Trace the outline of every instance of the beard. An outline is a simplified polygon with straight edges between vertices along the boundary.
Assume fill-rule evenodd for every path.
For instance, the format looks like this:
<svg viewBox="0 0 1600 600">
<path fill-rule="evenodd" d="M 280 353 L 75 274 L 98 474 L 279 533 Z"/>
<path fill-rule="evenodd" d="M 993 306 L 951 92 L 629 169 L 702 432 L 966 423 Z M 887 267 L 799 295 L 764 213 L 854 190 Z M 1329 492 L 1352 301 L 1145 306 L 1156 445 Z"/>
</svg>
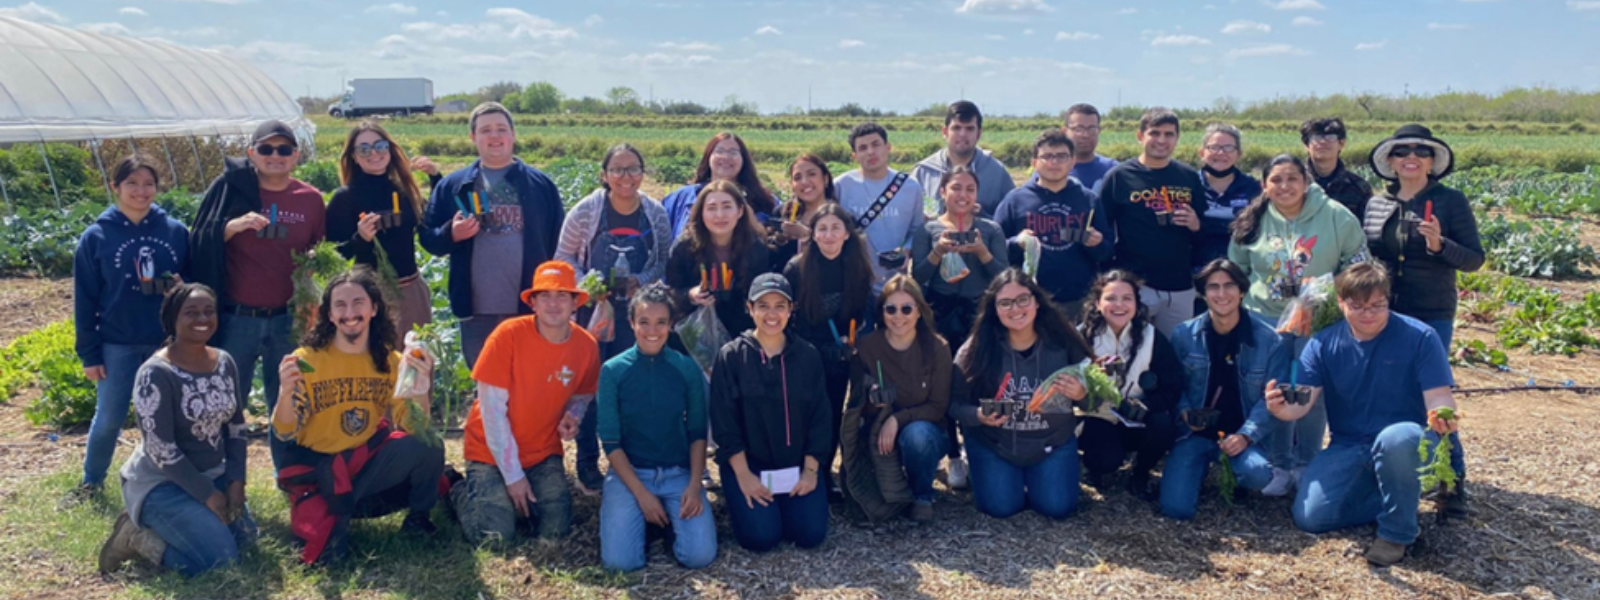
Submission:
<svg viewBox="0 0 1600 600">
<path fill-rule="evenodd" d="M 354 343 L 360 340 L 368 331 L 366 324 L 367 320 L 362 317 L 351 317 L 339 320 L 336 324 L 337 333 L 348 343 Z M 356 327 L 355 331 L 348 331 L 347 327 Z"/>
</svg>

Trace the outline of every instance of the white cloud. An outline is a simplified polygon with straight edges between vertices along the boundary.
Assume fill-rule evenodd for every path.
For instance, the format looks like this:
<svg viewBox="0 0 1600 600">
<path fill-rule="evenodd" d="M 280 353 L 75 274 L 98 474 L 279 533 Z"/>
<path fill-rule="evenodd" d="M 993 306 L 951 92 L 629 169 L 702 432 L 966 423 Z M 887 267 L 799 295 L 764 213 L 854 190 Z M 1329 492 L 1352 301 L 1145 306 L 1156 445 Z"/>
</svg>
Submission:
<svg viewBox="0 0 1600 600">
<path fill-rule="evenodd" d="M 1254 47 L 1238 49 L 1229 51 L 1226 55 L 1230 59 L 1276 56 L 1300 56 L 1308 53 L 1303 50 L 1287 44 L 1272 44 Z"/>
<path fill-rule="evenodd" d="M 664 42 L 656 45 L 660 48 L 670 50 L 675 50 L 689 52 L 707 52 L 721 50 L 720 46 L 715 45 L 703 42 L 688 42 L 682 43 L 668 42 Z"/>
<path fill-rule="evenodd" d="M 137 7 L 128 6 L 120 9 L 117 14 L 135 16 L 147 16 L 147 13 L 143 10 Z"/>
<path fill-rule="evenodd" d="M 382 5 L 372 5 L 366 8 L 364 12 L 369 13 L 388 13 L 402 15 L 417 15 L 418 9 L 414 6 L 396 2 Z"/>
<path fill-rule="evenodd" d="M 78 30 L 99 34 L 148 39 L 157 39 L 165 41 L 172 39 L 179 39 L 214 38 L 221 37 L 223 32 L 220 28 L 209 26 L 178 30 L 166 29 L 158 27 L 134 30 L 121 23 L 113 22 L 89 23 L 76 26 Z"/>
<path fill-rule="evenodd" d="M 652 53 L 648 54 L 632 54 L 625 56 L 620 60 L 624 64 L 638 68 L 657 69 L 692 67 L 696 65 L 706 64 L 713 61 L 712 57 L 701 55 L 693 55 L 683 56 L 660 53 Z"/>
<path fill-rule="evenodd" d="M 1108 75 L 1114 72 L 1110 69 L 1078 62 L 1066 62 L 1057 64 L 1063 70 L 1084 74 Z"/>
<path fill-rule="evenodd" d="M 1000 64 L 1000 61 L 983 56 L 976 56 L 966 60 L 964 64 L 968 66 L 988 66 Z"/>
<path fill-rule="evenodd" d="M 508 22 L 514 26 L 509 36 L 515 38 L 525 36 L 531 39 L 540 40 L 559 40 L 577 37 L 576 31 L 572 29 L 559 27 L 551 20 L 536 16 L 514 8 L 492 8 L 486 11 L 486 15 L 491 18 Z"/>
<path fill-rule="evenodd" d="M 1294 26 L 1302 26 L 1306 27 L 1319 26 L 1323 24 L 1323 21 L 1307 16 L 1298 16 L 1290 24 Z"/>
<path fill-rule="evenodd" d="M 408 38 L 400 34 L 392 34 L 383 38 L 378 41 L 378 45 L 404 45 L 412 43 Z"/>
<path fill-rule="evenodd" d="M 1265 3 L 1270 7 L 1276 10 L 1322 10 L 1326 7 L 1316 0 L 1281 0 L 1274 2 L 1269 0 Z"/>
<path fill-rule="evenodd" d="M 838 45 L 840 49 L 847 49 L 867 46 L 865 42 L 861 40 L 851 39 L 842 39 Z"/>
<path fill-rule="evenodd" d="M 1058 32 L 1055 36 L 1055 41 L 1084 41 L 1101 39 L 1101 35 L 1080 31 L 1074 32 Z"/>
<path fill-rule="evenodd" d="M 1461 30 L 1468 29 L 1469 25 L 1463 24 L 1429 22 L 1426 29 L 1435 31 L 1450 30 Z"/>
<path fill-rule="evenodd" d="M 770 25 L 765 25 L 755 31 L 755 35 L 783 35 L 782 31 L 775 27 Z"/>
<path fill-rule="evenodd" d="M 1129 8 L 1124 8 L 1117 11 L 1117 14 L 1122 15 L 1130 15 L 1138 13 L 1138 9 L 1134 7 L 1127 7 Z"/>
<path fill-rule="evenodd" d="M 590 14 L 582 23 L 587 27 L 596 27 L 604 22 L 604 18 L 597 14 Z"/>
<path fill-rule="evenodd" d="M 1569 9 L 1576 11 L 1587 11 L 1600 10 L 1600 0 L 1567 0 L 1566 4 Z"/>
<path fill-rule="evenodd" d="M 1026 29 L 1024 30 L 1023 31 L 1023 35 L 1026 36 L 1031 36 L 1035 33 L 1033 29 Z"/>
<path fill-rule="evenodd" d="M 23 5 L 16 7 L 0 8 L 0 17 L 8 17 L 37 22 L 46 22 L 63 23 L 67 21 L 62 15 L 50 9 L 33 2 L 29 2 Z"/>
<path fill-rule="evenodd" d="M 1385 47 L 1387 43 L 1387 40 L 1376 42 L 1367 42 L 1359 43 L 1353 48 L 1358 51 L 1368 51 L 1381 49 Z"/>
<path fill-rule="evenodd" d="M 252 1 L 254 0 L 173 0 L 180 2 L 188 2 L 214 4 L 225 5 L 237 5 Z"/>
<path fill-rule="evenodd" d="M 1211 41 L 1202 37 L 1191 35 L 1162 35 L 1153 39 L 1151 45 L 1156 47 L 1163 46 L 1180 46 L 1203 45 L 1210 45 Z"/>
<path fill-rule="evenodd" d="M 983 14 L 1012 14 L 1035 13 L 1049 13 L 1055 10 L 1042 0 L 967 0 L 957 9 L 957 13 Z"/>
<path fill-rule="evenodd" d="M 1267 24 L 1251 21 L 1234 21 L 1227 24 L 1220 32 L 1224 34 L 1259 33 L 1271 33 L 1271 26 Z"/>
</svg>

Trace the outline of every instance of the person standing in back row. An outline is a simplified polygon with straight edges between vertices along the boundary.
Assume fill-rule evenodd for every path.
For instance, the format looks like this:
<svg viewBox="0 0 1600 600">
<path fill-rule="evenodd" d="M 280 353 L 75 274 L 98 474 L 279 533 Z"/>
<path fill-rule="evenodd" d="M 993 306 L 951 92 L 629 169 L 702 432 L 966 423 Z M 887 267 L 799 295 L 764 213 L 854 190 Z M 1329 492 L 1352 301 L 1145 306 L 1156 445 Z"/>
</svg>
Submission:
<svg viewBox="0 0 1600 600">
<path fill-rule="evenodd" d="M 1107 173 L 1118 164 L 1114 159 L 1098 154 L 1097 150 L 1101 128 L 1101 114 L 1092 104 L 1080 103 L 1068 107 L 1064 121 L 1063 130 L 1073 142 L 1074 149 L 1074 164 L 1070 174 L 1086 189 L 1095 189 Z"/>
<path fill-rule="evenodd" d="M 867 122 L 856 126 L 849 135 L 852 156 L 860 167 L 838 177 L 834 183 L 841 205 L 856 216 L 858 227 L 866 237 L 874 258 L 875 279 L 873 287 L 875 294 L 894 273 L 904 271 L 910 251 L 913 233 L 924 227 L 923 188 L 917 181 L 889 166 L 892 151 L 886 129 L 873 122 Z"/>
<path fill-rule="evenodd" d="M 912 178 L 935 199 L 937 213 L 942 214 L 946 211 L 945 201 L 940 184 L 946 173 L 957 166 L 964 166 L 980 180 L 978 200 L 982 217 L 990 219 L 1003 198 L 1015 185 L 1006 167 L 989 152 L 979 149 L 977 145 L 982 135 L 983 117 L 976 104 L 962 99 L 949 105 L 941 132 L 946 142 L 946 147 L 921 161 L 913 171 Z"/>
<path fill-rule="evenodd" d="M 321 191 L 291 176 L 300 154 L 294 131 L 286 124 L 277 120 L 261 123 L 252 137 L 247 160 L 227 160 L 224 173 L 211 184 L 199 210 L 189 238 L 191 279 L 218 292 L 221 323 L 215 344 L 235 359 L 242 387 L 250 388 L 259 361 L 268 413 L 275 407 L 281 382 L 276 364 L 293 351 L 302 332 L 291 332 L 290 299 L 293 293 L 294 254 L 311 250 L 324 236 L 326 208 Z"/>
<path fill-rule="evenodd" d="M 1346 126 L 1337 116 L 1306 120 L 1300 128 L 1301 139 L 1307 150 L 1314 181 L 1330 198 L 1345 206 L 1359 220 L 1364 214 L 1367 201 L 1374 194 L 1370 184 L 1360 176 L 1348 170 L 1340 157 L 1346 145 Z"/>
<path fill-rule="evenodd" d="M 451 310 L 460 321 L 461 345 L 469 369 L 474 366 L 489 336 L 501 322 L 530 311 L 528 304 L 517 301 L 524 281 L 531 281 L 536 266 L 554 257 L 565 214 L 559 191 L 548 176 L 515 157 L 516 134 L 510 112 L 498 103 L 485 102 L 474 109 L 469 120 L 470 136 L 480 159 L 451 174 L 434 187 L 419 234 L 420 243 L 432 254 L 450 257 L 449 292 Z"/>
<path fill-rule="evenodd" d="M 1157 107 L 1146 111 L 1140 120 L 1137 138 L 1143 149 L 1140 155 L 1113 168 L 1102 181 L 1097 191 L 1116 231 L 1114 265 L 1138 275 L 1145 283 L 1140 299 L 1148 308 L 1151 321 L 1163 336 L 1169 336 L 1177 326 L 1194 315 L 1195 290 L 1191 282 L 1191 269 L 1195 235 L 1200 229 L 1199 208 L 1205 200 L 1198 171 L 1171 157 L 1181 134 L 1178 116 L 1167 108 Z"/>
<path fill-rule="evenodd" d="M 1036 178 L 1008 194 L 994 216 L 1016 253 L 1011 264 L 1023 264 L 1026 255 L 1017 239 L 1025 231 L 1036 237 L 1041 248 L 1036 273 L 1032 274 L 1072 319 L 1076 319 L 1080 302 L 1103 263 L 1109 261 L 1115 240 L 1109 217 L 1096 196 L 1070 176 L 1075 149 L 1069 136 L 1053 128 L 1040 135 L 1033 145 L 1033 164 Z"/>
</svg>

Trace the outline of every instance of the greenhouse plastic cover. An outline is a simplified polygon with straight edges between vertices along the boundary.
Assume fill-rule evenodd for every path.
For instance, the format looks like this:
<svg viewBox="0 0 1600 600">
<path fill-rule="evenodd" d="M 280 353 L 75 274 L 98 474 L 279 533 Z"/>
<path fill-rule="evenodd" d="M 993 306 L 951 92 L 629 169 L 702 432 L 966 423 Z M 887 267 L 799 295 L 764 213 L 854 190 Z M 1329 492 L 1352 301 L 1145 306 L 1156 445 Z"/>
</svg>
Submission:
<svg viewBox="0 0 1600 600">
<path fill-rule="evenodd" d="M 315 127 L 303 119 L 299 106 L 281 87 L 249 64 L 214 51 L 185 48 L 166 43 L 92 33 L 11 18 L 0 18 L 0 143 L 75 141 L 114 138 L 176 136 L 248 135 L 262 121 L 280 118 L 302 133 Z"/>
</svg>

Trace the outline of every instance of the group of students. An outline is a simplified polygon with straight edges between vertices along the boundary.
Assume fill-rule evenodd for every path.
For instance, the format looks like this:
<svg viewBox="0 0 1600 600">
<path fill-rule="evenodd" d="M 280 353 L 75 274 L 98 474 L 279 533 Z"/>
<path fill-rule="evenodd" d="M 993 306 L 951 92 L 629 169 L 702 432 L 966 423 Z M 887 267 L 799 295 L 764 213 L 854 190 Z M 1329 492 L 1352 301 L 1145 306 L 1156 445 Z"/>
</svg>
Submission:
<svg viewBox="0 0 1600 600">
<path fill-rule="evenodd" d="M 1237 168 L 1243 136 L 1227 124 L 1204 131 L 1201 171 L 1171 159 L 1180 134 L 1176 114 L 1153 108 L 1139 122 L 1140 155 L 1120 163 L 1096 154 L 1101 117 L 1090 105 L 1071 106 L 1062 127 L 1037 137 L 1029 180 L 1017 187 L 1004 165 L 979 147 L 983 118 L 973 103 L 952 103 L 942 128 L 948 146 L 904 174 L 890 167 L 889 132 L 865 122 L 848 137 L 858 169 L 834 178 L 823 159 L 803 154 L 788 167 L 791 198 L 784 202 L 762 185 L 743 140 L 726 132 L 708 142 L 693 181 L 657 202 L 641 190 L 646 157 L 627 143 L 609 149 L 600 164 L 602 186 L 567 212 L 550 178 L 516 158 L 513 115 L 493 102 L 475 108 L 468 126 L 480 159 L 444 177 L 426 157 L 410 158 L 378 124 L 353 127 L 339 159 L 343 185 L 325 205 L 318 190 L 290 177 L 300 150 L 288 126 L 268 121 L 210 188 L 191 230 L 153 205 L 158 169 L 134 156 L 114 169 L 117 202 L 82 234 L 74 271 L 78 351 L 99 395 L 81 483 L 66 503 L 98 494 L 130 402 L 144 440 L 120 471 L 125 508 L 100 556 L 104 572 L 137 558 L 191 575 L 231 563 L 256 532 L 245 498 L 244 404 L 259 361 L 266 390 L 276 482 L 291 500 L 290 526 L 308 563 L 345 555 L 348 520 L 407 511 L 402 530 L 431 536 L 430 511 L 443 499 L 471 544 L 508 542 L 522 532 L 557 540 L 571 531 L 572 489 L 600 497 L 601 557 L 607 568 L 642 569 L 651 528 L 669 528 L 676 560 L 694 569 L 717 556 L 706 458 L 713 456 L 735 541 L 752 551 L 825 542 L 832 500 L 847 502 L 870 519 L 934 520 L 935 481 L 943 461 L 949 488 L 970 488 L 978 511 L 1002 519 L 1027 509 L 1067 519 L 1078 504 L 1081 468 L 1099 489 L 1132 458 L 1127 489 L 1175 520 L 1194 517 L 1207 470 L 1225 454 L 1244 488 L 1294 498 L 1295 523 L 1312 532 L 1377 521 L 1372 563 L 1395 564 L 1417 535 L 1417 439 L 1455 434 L 1456 423 L 1431 411 L 1453 405 L 1447 356 L 1454 310 L 1454 272 L 1479 268 L 1484 257 L 1465 196 L 1439 183 L 1454 164 L 1449 147 L 1420 125 L 1406 125 L 1374 149 L 1370 164 L 1391 185 L 1377 194 L 1339 161 L 1346 131 L 1338 119 L 1309 120 L 1301 130 L 1311 160 L 1280 154 L 1255 179 Z M 477 391 L 464 428 L 464 470 L 447 467 L 442 447 L 422 441 L 434 358 L 400 340 L 412 325 L 429 322 L 430 292 L 417 273 L 415 243 L 449 260 L 449 302 Z M 304 331 L 290 331 L 293 259 L 326 237 L 358 266 L 328 284 Z M 1277 333 L 1279 315 L 1310 278 L 1333 274 L 1343 320 L 1308 338 Z M 1085 381 L 1051 375 L 1089 359 L 1105 366 L 1125 403 L 1090 405 Z M 692 313 L 714 319 L 729 341 L 703 357 L 675 330 Z M 1037 394 L 1058 394 L 1077 404 L 1076 411 L 1030 411 Z M 593 299 L 577 279 L 598 270 L 611 288 Z M 604 304 L 626 323 L 586 330 Z M 1442 499 L 1447 514 L 1467 512 L 1465 488 Z M 575 487 L 563 463 L 563 442 L 576 442 Z M 400 289 L 384 289 L 375 270 L 393 266 Z M 412 170 L 429 173 L 432 196 L 424 200 Z"/>
</svg>

